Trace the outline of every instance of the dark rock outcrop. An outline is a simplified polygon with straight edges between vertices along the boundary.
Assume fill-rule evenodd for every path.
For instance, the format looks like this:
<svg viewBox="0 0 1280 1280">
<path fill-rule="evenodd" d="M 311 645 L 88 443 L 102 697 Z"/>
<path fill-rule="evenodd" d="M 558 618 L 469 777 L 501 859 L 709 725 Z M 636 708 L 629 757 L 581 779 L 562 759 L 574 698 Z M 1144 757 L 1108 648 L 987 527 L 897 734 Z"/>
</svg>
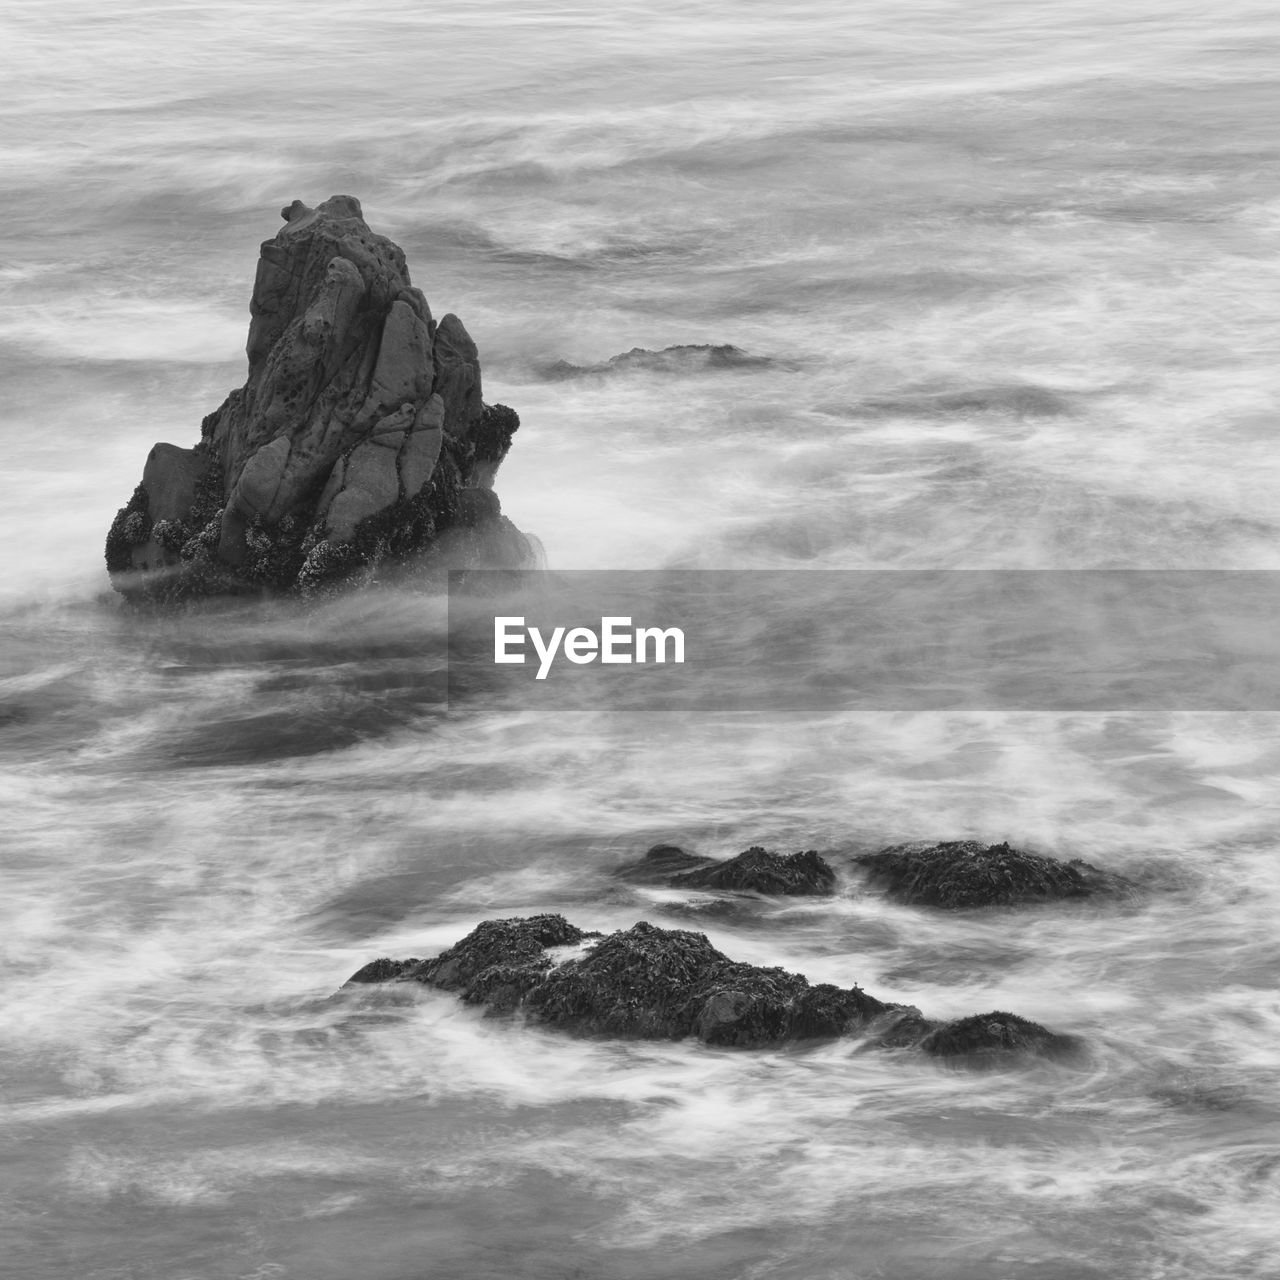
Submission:
<svg viewBox="0 0 1280 1280">
<path fill-rule="evenodd" d="M 399 559 L 433 546 L 445 531 L 465 531 L 490 561 L 518 566 L 532 558 L 528 542 L 502 515 L 491 484 L 519 422 L 512 409 L 483 403 L 477 348 L 454 314 L 435 322 L 423 293 L 412 286 L 403 253 L 392 241 L 371 231 L 353 197 L 336 195 L 312 210 L 297 200 L 281 212 L 286 224 L 261 250 L 250 306 L 247 382 L 203 421 L 201 441 L 189 450 L 158 443 L 147 458 L 141 482 L 106 537 L 106 561 L 115 586 L 128 596 L 165 600 L 247 590 L 310 591 L 388 559 Z"/>
<path fill-rule="evenodd" d="M 809 850 L 785 856 L 770 852 L 757 845 L 731 859 L 677 875 L 669 882 L 676 887 L 747 891 L 773 896 L 827 896 L 833 892 L 836 878 L 834 871 L 816 851 Z"/>
<path fill-rule="evenodd" d="M 548 948 L 572 946 L 601 935 L 586 933 L 557 915 L 540 915 L 532 918 L 485 921 L 455 946 L 432 959 L 422 961 L 398 975 L 398 980 L 413 980 L 448 991 L 456 991 L 465 1002 L 486 1005 L 494 1013 L 514 1011 L 546 977 L 554 963 L 546 953 Z"/>
<path fill-rule="evenodd" d="M 486 1005 L 491 1013 L 521 1011 L 532 1021 L 586 1036 L 670 1040 L 692 1036 L 707 1044 L 750 1048 L 863 1033 L 871 1044 L 888 1048 L 919 1047 L 931 1056 L 964 1059 L 987 1065 L 1022 1056 L 1062 1057 L 1076 1042 L 1010 1014 L 995 1012 L 940 1025 L 924 1018 L 916 1008 L 880 1001 L 856 986 L 847 989 L 826 983 L 811 985 L 805 977 L 782 969 L 735 962 L 714 948 L 704 934 L 656 927 L 644 922 L 604 937 L 581 930 L 556 914 L 488 921 L 436 958 L 420 961 L 377 960 L 358 971 L 347 984 L 415 981 L 456 993 L 466 1002 Z M 554 957 L 549 948 L 584 947 L 578 954 Z"/>
<path fill-rule="evenodd" d="M 554 964 L 546 949 L 571 946 L 601 935 L 585 933 L 557 915 L 542 915 L 530 918 L 484 921 L 467 937 L 435 958 L 398 961 L 382 958 L 369 963 L 352 975 L 347 984 L 371 984 L 412 980 L 445 990 L 457 992 L 465 1002 L 488 1005 L 495 1013 L 513 1010 L 545 977 Z"/>
<path fill-rule="evenodd" d="M 414 958 L 401 961 L 380 958 L 365 965 L 348 979 L 348 983 L 363 984 L 377 984 L 396 980 L 421 964 L 420 959 Z"/>
<path fill-rule="evenodd" d="M 883 888 L 889 897 L 903 904 L 955 908 L 1021 904 L 1049 900 L 1105 895 L 1128 896 L 1136 887 L 1128 880 L 1079 860 L 1065 862 L 1019 850 L 1006 843 L 991 846 L 973 841 L 955 841 L 934 845 L 906 844 L 855 857 L 853 862 L 869 871 L 871 882 Z"/>
<path fill-rule="evenodd" d="M 1052 1033 L 1041 1025 L 1007 1012 L 996 1011 L 987 1014 L 973 1015 L 946 1024 L 930 1032 L 920 1043 L 921 1050 L 930 1056 L 944 1058 L 962 1058 L 969 1066 L 1001 1065 L 1012 1056 L 1041 1057 L 1057 1061 L 1072 1061 L 1083 1053 L 1083 1044 L 1077 1037 Z"/>
<path fill-rule="evenodd" d="M 675 845 L 658 845 L 650 849 L 640 861 L 620 869 L 618 875 L 635 883 L 662 884 L 672 887 L 758 893 L 767 896 L 827 896 L 834 891 L 836 873 L 816 851 L 805 851 L 785 856 L 754 846 L 728 860 L 717 861 L 688 853 Z"/>
<path fill-rule="evenodd" d="M 642 922 L 597 942 L 583 957 L 552 969 L 528 997 L 525 1005 L 538 1020 L 587 1035 L 674 1040 L 692 1035 L 709 1044 L 753 1047 L 799 1039 L 837 1036 L 887 1010 L 887 1006 L 856 988 L 811 987 L 804 977 L 781 970 L 732 962 L 710 944 L 705 935 L 681 930 L 664 930 Z"/>
</svg>

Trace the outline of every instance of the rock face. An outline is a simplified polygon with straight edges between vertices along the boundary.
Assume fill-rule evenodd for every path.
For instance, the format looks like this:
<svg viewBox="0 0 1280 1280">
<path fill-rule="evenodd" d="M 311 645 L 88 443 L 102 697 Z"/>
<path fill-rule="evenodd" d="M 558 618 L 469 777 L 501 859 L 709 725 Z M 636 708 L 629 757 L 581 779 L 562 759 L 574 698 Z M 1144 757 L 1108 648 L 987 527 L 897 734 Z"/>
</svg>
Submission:
<svg viewBox="0 0 1280 1280">
<path fill-rule="evenodd" d="M 752 892 L 770 896 L 828 896 L 834 891 L 836 873 L 815 850 L 785 856 L 754 846 L 731 859 L 719 861 L 698 857 L 670 844 L 652 847 L 639 862 L 621 869 L 619 875 L 638 883 L 660 883 L 671 887 Z"/>
<path fill-rule="evenodd" d="M 582 1035 L 664 1040 L 694 1037 L 707 1044 L 751 1048 L 861 1033 L 882 1047 L 918 1047 L 933 1057 L 972 1058 L 982 1066 L 1026 1056 L 1064 1057 L 1078 1042 L 1010 1014 L 995 1012 L 940 1025 L 924 1018 L 915 1008 L 882 1002 L 855 986 L 847 990 L 828 983 L 812 985 L 799 974 L 732 961 L 699 933 L 659 928 L 644 922 L 606 936 L 583 931 L 557 915 L 486 921 L 454 946 L 431 960 L 375 960 L 354 974 L 346 985 L 414 981 L 459 994 L 465 1002 L 485 1005 L 493 1014 L 521 1010 L 530 1020 Z M 576 948 L 577 954 L 550 954 L 551 948 Z"/>
<path fill-rule="evenodd" d="M 127 595 L 163 600 L 254 589 L 307 592 L 373 564 L 430 548 L 447 530 L 468 530 L 496 564 L 513 567 L 530 559 L 528 541 L 503 517 L 491 484 L 519 422 L 512 409 L 483 403 L 477 348 L 454 314 L 435 322 L 423 293 L 411 285 L 403 253 L 393 242 L 369 230 L 356 198 L 336 195 L 312 210 L 297 200 L 282 212 L 286 225 L 262 247 L 250 307 L 247 382 L 204 420 L 200 442 L 191 450 L 158 443 L 147 458 L 141 482 L 107 534 L 106 559 L 114 584 Z"/>
<path fill-rule="evenodd" d="M 953 908 L 967 908 L 1103 895 L 1127 896 L 1136 888 L 1129 880 L 1076 859 L 1068 863 L 1012 848 L 1008 843 L 987 846 L 975 841 L 958 841 L 933 845 L 915 844 L 895 846 L 873 854 L 860 855 L 853 861 L 869 871 L 872 882 L 882 886 L 890 897 L 903 904 Z"/>
</svg>

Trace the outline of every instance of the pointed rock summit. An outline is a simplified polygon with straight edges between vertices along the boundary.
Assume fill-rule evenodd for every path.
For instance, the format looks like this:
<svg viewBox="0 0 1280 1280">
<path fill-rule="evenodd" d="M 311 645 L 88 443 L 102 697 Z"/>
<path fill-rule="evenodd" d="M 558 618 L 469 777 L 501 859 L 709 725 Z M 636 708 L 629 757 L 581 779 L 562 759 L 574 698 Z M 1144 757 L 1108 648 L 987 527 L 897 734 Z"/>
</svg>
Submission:
<svg viewBox="0 0 1280 1280">
<path fill-rule="evenodd" d="M 465 542 L 475 561 L 512 568 L 532 561 L 531 545 L 502 515 L 492 484 L 519 422 L 513 409 L 484 403 L 477 348 L 456 315 L 434 320 L 422 291 L 412 286 L 402 249 L 367 226 L 356 198 L 336 195 L 313 209 L 297 200 L 281 212 L 286 224 L 262 246 L 250 306 L 247 382 L 204 420 L 200 442 L 190 449 L 157 443 L 147 458 L 141 483 L 113 523 L 106 542 L 107 565 L 116 588 L 134 599 L 177 600 L 219 593 L 266 589 L 306 594 L 381 563 L 432 548 L 445 536 Z"/>
</svg>

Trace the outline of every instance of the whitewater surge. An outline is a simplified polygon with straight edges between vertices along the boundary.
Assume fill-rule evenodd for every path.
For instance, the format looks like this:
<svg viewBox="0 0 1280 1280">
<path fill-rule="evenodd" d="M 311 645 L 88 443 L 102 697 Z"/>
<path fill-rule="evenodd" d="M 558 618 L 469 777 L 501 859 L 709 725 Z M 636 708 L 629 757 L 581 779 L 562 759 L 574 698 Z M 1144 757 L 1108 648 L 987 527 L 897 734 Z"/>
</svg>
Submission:
<svg viewBox="0 0 1280 1280">
<path fill-rule="evenodd" d="M 201 419 L 242 379 L 251 268 L 281 205 L 348 191 L 398 244 L 436 311 L 463 312 L 484 358 L 486 399 L 515 406 L 523 423 L 500 477 L 504 509 L 560 569 L 1245 569 L 1279 569 L 1277 17 L 1263 5 L 926 4 L 519 6 L 488 0 L 444 17 L 431 6 L 240 3 L 44 7 L 12 2 L 0 69 L 6 246 L 0 265 L 1 481 L 0 805 L 5 815 L 0 930 L 0 1250 L 23 1280 L 333 1280 L 455 1276 L 984 1280 L 1265 1280 L 1280 1271 L 1278 717 L 1273 711 L 1129 705 L 1074 712 L 970 705 L 895 711 L 827 704 L 788 718 L 589 705 L 551 716 L 535 692 L 443 704 L 445 602 L 391 582 L 317 606 L 239 601 L 161 620 L 130 615 L 108 590 L 101 541 L 154 441 L 194 442 Z M 434 954 L 486 918 L 556 910 L 586 928 L 697 927 L 727 954 L 916 1005 L 935 1018 L 1006 1008 L 1088 1041 L 1086 1063 L 973 1074 L 847 1041 L 777 1052 L 589 1041 L 489 1018 L 437 991 L 335 992 L 373 957 Z M 841 858 L 905 839 L 1010 841 L 1124 874 L 1143 886 L 1135 903 L 940 915 L 893 905 L 846 874 L 831 901 L 764 903 L 733 917 L 689 915 L 700 895 L 629 887 L 610 873 L 660 839 L 722 857 L 756 844 Z M 613 369 L 554 379 L 547 367 L 684 344 L 735 344 L 760 364 Z M 750 635 L 726 652 L 751 672 Z"/>
</svg>

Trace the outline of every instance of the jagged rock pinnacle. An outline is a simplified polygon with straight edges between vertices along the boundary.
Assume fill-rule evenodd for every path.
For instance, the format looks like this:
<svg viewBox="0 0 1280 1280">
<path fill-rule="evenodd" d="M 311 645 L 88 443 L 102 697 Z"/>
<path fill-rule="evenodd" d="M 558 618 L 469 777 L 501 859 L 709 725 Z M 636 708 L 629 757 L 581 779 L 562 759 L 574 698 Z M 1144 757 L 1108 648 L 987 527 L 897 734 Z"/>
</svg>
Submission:
<svg viewBox="0 0 1280 1280">
<path fill-rule="evenodd" d="M 135 598 L 172 599 L 250 589 L 307 592 L 384 559 L 423 551 L 448 529 L 471 526 L 487 541 L 490 560 L 519 565 L 530 556 L 528 543 L 502 515 L 491 485 L 519 421 L 512 409 L 484 405 L 477 348 L 459 319 L 450 314 L 435 322 L 423 293 L 412 285 L 402 250 L 369 229 L 355 197 L 338 195 L 311 209 L 298 199 L 281 211 L 286 224 L 261 249 L 250 305 L 247 382 L 204 420 L 200 442 L 191 450 L 158 443 L 148 457 L 140 486 L 118 514 L 106 541 L 107 566 L 118 589 Z"/>
</svg>

